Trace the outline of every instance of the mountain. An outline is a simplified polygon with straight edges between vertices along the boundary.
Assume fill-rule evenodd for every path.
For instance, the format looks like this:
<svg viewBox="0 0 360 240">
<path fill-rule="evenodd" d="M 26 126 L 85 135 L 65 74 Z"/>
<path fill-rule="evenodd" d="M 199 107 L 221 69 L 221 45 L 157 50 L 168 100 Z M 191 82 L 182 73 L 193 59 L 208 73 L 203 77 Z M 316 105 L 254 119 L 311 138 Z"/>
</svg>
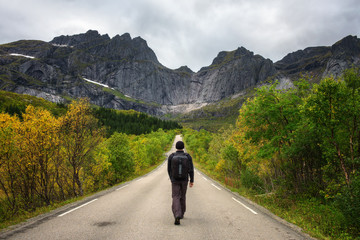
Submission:
<svg viewBox="0 0 360 240">
<path fill-rule="evenodd" d="M 306 75 L 312 78 L 313 81 L 317 82 L 324 77 L 329 76 L 339 77 L 345 69 L 360 65 L 360 39 L 355 36 L 348 36 L 328 47 L 324 46 L 320 47 L 311 47 L 288 54 L 282 59 L 274 64 L 276 69 L 281 76 L 288 77 L 295 79 L 301 77 L 301 75 Z"/>
<path fill-rule="evenodd" d="M 259 55 L 255 55 L 251 52 L 242 47 L 234 51 L 228 52 L 220 52 L 216 58 L 213 61 L 211 65 L 200 69 L 200 71 L 192 76 L 192 83 L 194 83 L 191 89 L 195 92 L 192 97 L 192 101 L 209 102 L 215 102 L 227 97 L 231 96 L 249 87 L 254 86 L 259 83 L 266 80 L 270 76 L 275 74 L 275 68 L 271 60 L 266 59 Z"/>
<path fill-rule="evenodd" d="M 275 63 L 242 47 L 232 51 L 219 53 L 214 59 L 210 66 L 204 67 L 195 73 L 186 66 L 173 70 L 161 65 L 153 51 L 141 37 L 132 38 L 128 33 L 111 38 L 107 35 L 101 35 L 96 31 L 90 30 L 85 33 L 69 36 L 58 36 L 49 42 L 24 40 L 6 44 L 0 45 L 0 89 L 19 93 L 23 93 L 37 96 L 56 102 L 82 97 L 88 97 L 93 104 L 109 108 L 120 109 L 131 109 L 160 116 L 169 113 L 175 113 L 188 112 L 195 109 L 243 94 L 244 90 L 275 79 L 288 83 L 302 75 L 310 75 L 315 82 L 323 77 L 332 74 L 338 76 L 345 69 L 355 65 L 359 66 L 360 40 L 355 36 L 349 36 L 341 40 L 330 47 L 313 47 L 288 54 L 281 60 Z"/>
</svg>

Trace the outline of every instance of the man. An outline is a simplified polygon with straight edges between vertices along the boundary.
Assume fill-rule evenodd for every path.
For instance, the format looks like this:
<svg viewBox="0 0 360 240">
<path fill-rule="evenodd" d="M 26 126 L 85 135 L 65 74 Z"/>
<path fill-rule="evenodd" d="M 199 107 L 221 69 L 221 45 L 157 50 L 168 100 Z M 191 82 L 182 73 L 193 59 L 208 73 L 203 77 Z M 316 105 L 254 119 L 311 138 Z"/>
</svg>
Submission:
<svg viewBox="0 0 360 240">
<path fill-rule="evenodd" d="M 168 172 L 170 179 L 172 183 L 172 211 L 175 218 L 175 225 L 180 225 L 180 219 L 182 219 L 186 210 L 186 197 L 187 185 L 190 177 L 189 187 L 193 187 L 194 181 L 194 170 L 193 165 L 192 158 L 189 154 L 184 152 L 184 144 L 182 141 L 178 141 L 176 144 L 177 151 L 171 154 L 168 159 Z M 185 176 L 179 177 L 177 173 L 183 172 L 181 171 L 185 170 Z M 180 167 L 179 165 L 178 165 L 180 161 Z M 184 165 L 181 164 L 184 163 Z"/>
</svg>

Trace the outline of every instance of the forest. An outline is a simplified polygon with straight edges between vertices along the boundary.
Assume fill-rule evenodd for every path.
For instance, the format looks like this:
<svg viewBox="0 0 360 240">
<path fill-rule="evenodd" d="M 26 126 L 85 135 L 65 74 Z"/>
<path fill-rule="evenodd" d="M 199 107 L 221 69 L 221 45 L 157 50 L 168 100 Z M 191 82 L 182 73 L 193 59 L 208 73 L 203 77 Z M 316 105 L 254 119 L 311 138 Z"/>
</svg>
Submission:
<svg viewBox="0 0 360 240">
<path fill-rule="evenodd" d="M 159 127 L 178 128 L 176 124 L 165 125 L 164 121 L 133 112 L 123 113 L 101 109 L 94 110 L 86 99 L 81 99 L 73 102 L 67 106 L 50 103 L 32 98 L 26 100 L 33 103 L 24 107 L 24 102 L 20 101 L 18 96 L 11 96 L 9 102 L 9 93 L 2 92 L 2 100 L 0 118 L 0 224 L 22 215 L 33 212 L 42 207 L 49 206 L 104 189 L 143 174 L 164 159 L 163 155 L 170 147 L 175 135 L 175 130 L 164 130 Z M 147 128 L 135 135 L 133 131 L 119 127 L 114 123 L 109 124 L 100 122 L 105 117 L 105 113 L 119 119 L 127 114 L 127 120 L 118 122 L 118 125 L 131 126 L 125 121 L 131 121 L 133 126 L 146 126 Z"/>
<path fill-rule="evenodd" d="M 250 99 L 241 107 L 236 125 L 223 128 L 217 133 L 211 133 L 204 130 L 196 131 L 187 129 L 183 132 L 186 145 L 200 168 L 230 188 L 243 194 L 288 220 L 311 232 L 316 237 L 322 239 L 358 239 L 360 235 L 360 82 L 359 69 L 349 69 L 339 78 L 327 77 L 318 84 L 310 85 L 308 79 L 300 79 L 295 83 L 295 87 L 286 90 L 277 88 L 277 83 L 260 87 L 256 91 L 255 97 Z"/>
<path fill-rule="evenodd" d="M 99 120 L 100 124 L 107 127 L 107 136 L 111 136 L 115 132 L 120 132 L 128 134 L 135 134 L 137 135 L 150 133 L 159 129 L 167 130 L 174 129 L 180 129 L 183 127 L 175 121 L 169 121 L 150 116 L 144 113 L 133 111 L 135 110 L 128 110 L 122 111 L 100 107 L 94 109 L 94 116 Z"/>
</svg>

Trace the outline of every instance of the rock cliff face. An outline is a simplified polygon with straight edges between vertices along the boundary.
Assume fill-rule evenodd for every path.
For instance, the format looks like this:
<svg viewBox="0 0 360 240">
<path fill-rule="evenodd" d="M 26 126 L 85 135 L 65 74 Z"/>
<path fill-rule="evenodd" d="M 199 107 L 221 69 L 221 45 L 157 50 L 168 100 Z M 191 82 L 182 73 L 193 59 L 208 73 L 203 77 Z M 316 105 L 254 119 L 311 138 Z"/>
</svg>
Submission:
<svg viewBox="0 0 360 240">
<path fill-rule="evenodd" d="M 360 40 L 355 36 L 348 36 L 329 47 L 311 47 L 288 54 L 281 60 L 274 64 L 276 69 L 280 75 L 292 78 L 297 78 L 303 75 L 307 75 L 312 78 L 313 81 L 318 82 L 324 77 L 329 76 L 339 77 L 345 69 L 360 65 Z"/>
<path fill-rule="evenodd" d="M 234 51 L 228 52 L 220 52 L 211 65 L 203 68 L 197 73 L 192 76 L 191 83 L 191 88 L 192 94 L 190 97 L 190 102 L 214 102 L 233 95 L 241 91 L 257 84 L 265 80 L 269 77 L 274 75 L 276 72 L 272 61 L 268 59 L 265 59 L 259 55 L 255 55 L 251 52 L 242 47 Z"/>
<path fill-rule="evenodd" d="M 83 34 L 55 37 L 51 42 L 33 41 L 21 41 L 0 45 L 0 89 L 40 96 L 55 102 L 70 98 L 89 97 L 92 103 L 106 107 L 118 109 L 133 109 L 155 115 L 162 115 L 168 112 L 175 112 L 178 106 L 179 111 L 196 108 L 237 94 L 245 89 L 255 86 L 267 80 L 278 78 L 288 81 L 303 74 L 312 75 L 314 80 L 330 74 L 338 76 L 345 69 L 354 65 L 360 65 L 360 40 L 356 37 L 349 36 L 329 47 L 312 47 L 289 54 L 275 64 L 270 60 L 254 54 L 242 47 L 230 52 L 220 52 L 210 66 L 204 67 L 197 73 L 185 66 L 179 68 L 175 70 L 168 69 L 159 62 L 155 54 L 148 46 L 145 40 L 139 37 L 133 38 L 127 33 L 111 38 L 107 35 L 101 35 L 96 31 L 89 31 Z"/>
<path fill-rule="evenodd" d="M 107 35 L 101 36 L 96 32 L 90 31 L 83 35 L 56 37 L 51 43 L 60 46 L 70 46 L 76 50 L 77 59 L 83 67 L 76 67 L 79 71 L 80 75 L 86 78 L 109 86 L 132 98 L 141 100 L 147 102 L 152 102 L 163 105 L 169 105 L 185 103 L 187 96 L 178 93 L 184 93 L 190 81 L 191 73 L 186 70 L 182 69 L 175 71 L 168 69 L 159 63 L 154 52 L 148 47 L 146 41 L 139 37 L 132 39 L 128 33 L 121 36 L 118 35 L 111 39 Z M 75 59 L 71 65 L 77 65 Z"/>
</svg>

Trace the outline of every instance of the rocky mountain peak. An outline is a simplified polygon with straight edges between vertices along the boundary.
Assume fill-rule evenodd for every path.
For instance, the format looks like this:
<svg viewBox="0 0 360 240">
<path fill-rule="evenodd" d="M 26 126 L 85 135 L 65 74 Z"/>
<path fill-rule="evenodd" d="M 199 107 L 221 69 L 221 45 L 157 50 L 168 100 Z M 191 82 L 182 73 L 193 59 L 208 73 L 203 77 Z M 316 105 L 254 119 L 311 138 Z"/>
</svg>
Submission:
<svg viewBox="0 0 360 240">
<path fill-rule="evenodd" d="M 147 43 L 146 40 L 142 39 L 139 35 L 138 37 L 136 37 L 132 40 L 137 43 L 146 45 L 147 47 Z"/>
<path fill-rule="evenodd" d="M 78 47 L 86 43 L 97 41 L 103 41 L 110 40 L 109 36 L 107 34 L 103 35 L 99 35 L 98 31 L 92 30 L 88 30 L 86 33 L 69 36 L 69 35 L 64 36 L 64 35 L 57 37 L 54 38 L 50 43 L 63 46 L 67 46 Z"/>
<path fill-rule="evenodd" d="M 312 78 L 314 82 L 318 82 L 322 78 L 326 76 L 340 76 L 345 69 L 350 67 L 355 64 L 358 65 L 360 61 L 360 40 L 355 36 L 347 36 L 331 46 L 326 46 L 310 47 L 287 54 L 284 58 L 277 62 L 275 64 L 276 69 L 283 75 L 290 77 L 297 78 L 301 75 L 307 75 Z"/>
<path fill-rule="evenodd" d="M 98 31 L 90 30 L 85 33 L 69 36 L 63 36 L 55 37 L 50 43 L 54 45 L 61 46 L 68 46 L 73 48 L 78 49 L 86 50 L 86 52 L 91 54 L 95 57 L 102 57 L 106 58 L 110 60 L 119 60 L 124 61 L 141 60 L 150 61 L 159 64 L 158 60 L 153 50 L 149 48 L 146 41 L 140 37 L 132 39 L 129 33 L 125 33 L 121 35 L 117 35 L 110 39 L 110 37 L 106 34 L 101 36 Z"/>
<path fill-rule="evenodd" d="M 120 34 L 119 36 L 118 34 L 111 39 L 114 41 L 131 41 L 132 39 L 131 40 L 131 35 L 128 33 L 124 33 L 124 34 L 120 36 Z"/>
<path fill-rule="evenodd" d="M 230 62 L 237 59 L 245 57 L 248 58 L 250 58 L 254 56 L 253 52 L 250 51 L 243 47 L 240 47 L 233 51 L 223 51 L 219 52 L 216 58 L 215 57 L 210 67 L 211 68 L 221 66 Z M 208 69 L 209 67 L 205 68 L 201 69 L 203 70 Z"/>
<path fill-rule="evenodd" d="M 130 59 L 139 60 L 144 60 L 153 62 L 157 64 L 160 64 L 155 54 L 151 48 L 149 48 L 146 41 L 140 37 L 137 37 L 132 39 L 130 33 L 126 33 L 122 35 L 117 35 L 107 42 L 103 44 L 103 52 L 99 52 L 103 56 L 110 56 L 119 60 L 132 60 Z"/>
<path fill-rule="evenodd" d="M 326 54 L 330 49 L 329 47 L 309 47 L 303 50 L 299 50 L 288 54 L 282 59 L 277 62 L 276 63 L 277 66 L 279 66 L 296 63 L 296 62 L 303 61 L 307 59 L 312 58 L 317 56 Z"/>
<path fill-rule="evenodd" d="M 211 65 L 216 65 L 220 64 L 225 61 L 225 58 L 226 60 L 227 56 L 231 56 L 231 52 L 226 51 L 222 51 L 220 52 L 219 52 L 217 56 L 213 59 L 213 61 Z"/>
<path fill-rule="evenodd" d="M 185 65 L 186 66 L 182 66 L 179 68 L 174 70 L 180 72 L 184 72 L 192 74 L 194 73 L 189 67 Z"/>
<path fill-rule="evenodd" d="M 234 55 L 235 57 L 246 56 L 253 56 L 254 54 L 254 53 L 250 51 L 243 47 L 240 47 L 235 50 Z"/>
<path fill-rule="evenodd" d="M 358 36 L 352 36 L 350 35 L 346 37 L 332 45 L 331 49 L 334 55 L 359 55 L 360 53 L 360 39 L 356 37 Z"/>
</svg>

